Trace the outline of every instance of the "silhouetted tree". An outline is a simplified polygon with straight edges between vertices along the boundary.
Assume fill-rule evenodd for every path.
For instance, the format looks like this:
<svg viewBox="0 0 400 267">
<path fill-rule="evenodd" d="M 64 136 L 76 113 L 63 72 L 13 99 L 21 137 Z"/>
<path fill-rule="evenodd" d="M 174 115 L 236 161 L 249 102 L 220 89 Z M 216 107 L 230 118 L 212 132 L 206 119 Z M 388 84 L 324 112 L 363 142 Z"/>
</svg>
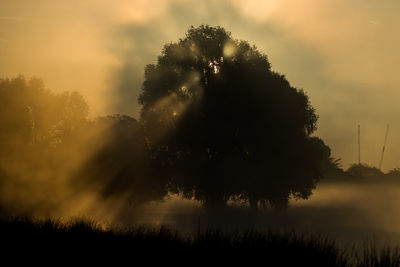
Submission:
<svg viewBox="0 0 400 267">
<path fill-rule="evenodd" d="M 245 41 L 236 40 L 223 28 L 204 25 L 197 28 L 191 27 L 185 37 L 178 42 L 166 44 L 156 64 L 146 65 L 145 78 L 139 100 L 142 105 L 141 118 L 151 147 L 152 157 L 156 158 L 157 166 L 170 178 L 170 190 L 181 193 L 187 197 L 194 197 L 209 206 L 224 205 L 230 197 L 247 199 L 252 207 L 256 207 L 259 201 L 265 201 L 274 206 L 286 206 L 290 196 L 307 198 L 322 175 L 322 163 L 331 153 L 321 140 L 310 136 L 316 128 L 317 117 L 305 93 L 291 86 L 284 76 L 272 71 L 267 57 Z"/>
<path fill-rule="evenodd" d="M 384 173 L 379 169 L 375 167 L 364 164 L 360 163 L 362 164 L 352 164 L 345 172 L 348 177 L 353 180 L 364 179 L 378 178 L 383 177 Z"/>
</svg>

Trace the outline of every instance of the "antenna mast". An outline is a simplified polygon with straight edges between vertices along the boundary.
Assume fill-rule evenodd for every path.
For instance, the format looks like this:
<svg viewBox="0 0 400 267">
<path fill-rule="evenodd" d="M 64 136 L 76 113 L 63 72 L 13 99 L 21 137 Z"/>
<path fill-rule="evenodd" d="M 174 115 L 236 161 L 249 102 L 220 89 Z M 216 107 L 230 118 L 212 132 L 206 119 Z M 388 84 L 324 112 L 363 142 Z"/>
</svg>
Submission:
<svg viewBox="0 0 400 267">
<path fill-rule="evenodd" d="M 389 130 L 389 124 L 387 124 L 385 137 L 383 147 L 380 161 L 379 168 L 381 170 L 383 162 L 384 155 L 385 149 L 386 144 Z"/>
<path fill-rule="evenodd" d="M 358 125 L 358 162 L 359 166 L 361 164 L 360 159 L 360 125 Z"/>
</svg>

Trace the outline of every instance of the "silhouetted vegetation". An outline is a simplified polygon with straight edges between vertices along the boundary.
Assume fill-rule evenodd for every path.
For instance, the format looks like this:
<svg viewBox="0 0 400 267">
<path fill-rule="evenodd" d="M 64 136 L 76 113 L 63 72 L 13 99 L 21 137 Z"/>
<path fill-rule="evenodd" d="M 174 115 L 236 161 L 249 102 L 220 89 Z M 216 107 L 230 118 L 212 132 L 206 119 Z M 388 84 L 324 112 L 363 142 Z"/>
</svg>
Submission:
<svg viewBox="0 0 400 267">
<path fill-rule="evenodd" d="M 308 198 L 319 180 L 325 175 L 328 181 L 348 181 L 357 182 L 383 180 L 400 181 L 400 170 L 394 169 L 385 174 L 378 169 L 364 164 L 355 164 L 346 170 L 341 169 L 340 159 L 331 158 L 330 148 L 320 139 L 311 135 L 316 128 L 317 117 L 304 92 L 291 86 L 284 76 L 272 71 L 267 57 L 246 42 L 234 39 L 230 33 L 219 27 L 200 26 L 189 30 L 185 37 L 178 42 L 165 45 L 156 65 L 146 66 L 145 79 L 139 101 L 143 105 L 140 120 L 124 115 L 113 115 L 88 119 L 89 108 L 83 97 L 75 92 L 54 93 L 47 89 L 41 80 L 34 78 L 27 80 L 22 76 L 10 79 L 0 79 L 0 200 L 2 209 L 25 213 L 33 212 L 38 207 L 45 212 L 58 205 L 57 200 L 76 193 L 71 192 L 59 198 L 53 189 L 65 181 L 78 191 L 96 192 L 104 199 L 123 196 L 130 204 L 137 205 L 156 200 L 161 200 L 170 192 L 201 201 L 208 208 L 222 207 L 228 203 L 246 203 L 254 209 L 260 206 L 279 208 L 286 207 L 290 197 Z M 36 199 L 25 197 L 34 191 L 40 196 Z"/>
<path fill-rule="evenodd" d="M 138 100 L 142 108 L 138 119 L 119 114 L 89 118 L 89 106 L 78 92 L 55 93 L 46 88 L 41 79 L 33 78 L 28 80 L 22 76 L 0 79 L 0 240 L 4 254 L 16 252 L 23 255 L 29 252 L 85 257 L 112 255 L 139 265 L 145 257 L 163 256 L 161 260 L 171 259 L 189 264 L 197 260 L 203 263 L 217 260 L 225 265 L 241 260 L 248 266 L 252 261 L 271 266 L 400 266 L 400 252 L 386 247 L 381 250 L 368 242 L 361 251 L 343 251 L 330 239 L 311 234 L 279 233 L 256 230 L 227 231 L 227 221 L 234 221 L 239 225 L 256 225 L 254 221 L 282 226 L 282 222 L 295 221 L 302 216 L 307 216 L 304 225 L 317 218 L 313 216 L 319 208 L 298 208 L 294 215 L 279 218 L 277 210 L 286 208 L 291 198 L 308 199 L 321 179 L 359 183 L 382 181 L 400 181 L 400 168 L 395 168 L 386 173 L 375 167 L 364 164 L 354 164 L 345 170 L 338 159 L 332 157 L 330 148 L 319 138 L 313 135 L 317 127 L 318 117 L 305 92 L 292 86 L 285 76 L 272 70 L 267 56 L 245 41 L 235 39 L 223 28 L 204 25 L 196 28 L 191 27 L 181 40 L 165 45 L 156 63 L 145 67 L 145 77 Z M 9 214 L 37 215 L 42 218 L 62 209 L 87 205 L 94 209 L 101 203 L 110 203 L 113 214 L 109 217 L 117 221 L 123 213 L 140 211 L 144 204 L 165 199 L 170 193 L 199 201 L 207 211 L 196 219 L 224 226 L 224 230 L 206 228 L 187 236 L 165 227 L 137 226 L 123 229 L 104 226 L 93 220 L 82 219 L 60 220 L 53 219 L 37 220 L 30 217 L 14 217 Z M 339 213 L 340 202 L 328 218 L 343 214 L 351 220 L 358 215 L 349 215 L 355 208 Z M 259 207 L 273 208 L 265 214 L 253 212 Z M 112 206 L 115 198 L 119 205 Z M 337 227 L 337 220 L 330 223 Z"/>
<path fill-rule="evenodd" d="M 212 260 L 222 261 L 226 263 L 238 260 L 247 260 L 251 262 L 258 260 L 265 264 L 278 264 L 282 266 L 289 266 L 302 263 L 308 266 L 346 266 L 346 257 L 332 242 L 323 238 L 314 236 L 298 236 L 294 233 L 280 234 L 267 233 L 258 231 L 247 231 L 239 233 L 228 233 L 223 231 L 207 229 L 201 230 L 189 237 L 183 237 L 165 227 L 155 228 L 138 227 L 124 230 L 104 229 L 94 222 L 85 220 L 70 221 L 66 223 L 52 220 L 47 220 L 32 222 L 24 218 L 10 221 L 1 221 L 0 230 L 3 244 L 8 244 L 8 250 L 18 249 L 21 253 L 25 250 L 36 250 L 53 251 L 55 247 L 62 253 L 73 256 L 81 253 L 83 247 L 86 251 L 84 255 L 89 255 L 93 251 L 100 252 L 104 251 L 109 255 L 117 254 L 136 263 L 138 259 L 142 259 L 149 255 L 165 255 L 174 260 L 198 260 L 202 262 Z M 128 255 L 123 254 L 129 251 Z"/>
<path fill-rule="evenodd" d="M 325 170 L 326 176 L 326 181 L 329 182 L 341 181 L 342 182 L 365 183 L 372 182 L 400 182 L 400 172 L 399 168 L 395 168 L 385 173 L 381 170 L 376 167 L 363 163 L 358 164 L 352 164 L 349 168 L 345 170 L 339 166 L 328 165 Z"/>
<path fill-rule="evenodd" d="M 286 207 L 290 197 L 308 198 L 318 182 L 323 176 L 323 164 L 330 159 L 330 150 L 321 139 L 311 136 L 317 125 L 317 116 L 304 91 L 293 88 L 283 75 L 272 71 L 267 57 L 245 41 L 238 41 L 221 27 L 203 26 L 191 28 L 183 39 L 178 42 L 165 45 L 157 63 L 148 65 L 145 71 L 145 79 L 139 100 L 142 105 L 141 120 L 149 140 L 152 156 L 156 159 L 155 168 L 163 169 L 170 182 L 170 190 L 189 198 L 193 197 L 210 207 L 223 206 L 230 199 L 248 201 L 255 208 L 262 203 L 275 207 Z"/>
<path fill-rule="evenodd" d="M 277 233 L 254 230 L 249 230 L 237 232 L 228 232 L 211 228 L 201 229 L 189 236 L 183 236 L 164 226 L 151 228 L 142 226 L 120 229 L 105 227 L 92 220 L 84 219 L 71 219 L 66 221 L 56 220 L 33 220 L 26 217 L 0 220 L 0 234 L 3 247 L 2 251 L 5 258 L 16 253 L 23 255 L 27 253 L 52 253 L 52 256 L 68 257 L 70 259 L 77 259 L 81 257 L 95 261 L 115 257 L 117 262 L 121 260 L 135 264 L 144 259 L 148 263 L 155 261 L 155 257 L 163 256 L 175 262 L 188 262 L 204 263 L 212 261 L 225 264 L 242 262 L 249 264 L 255 263 L 271 266 L 336 266 L 373 267 L 399 266 L 400 260 L 400 255 L 397 249 L 386 248 L 380 249 L 376 248 L 373 242 L 367 243 L 360 252 L 355 250 L 346 252 L 338 248 L 334 242 L 324 237 L 310 234 L 299 235 L 293 232 L 283 233 Z M 46 262 L 45 257 L 40 260 Z"/>
<path fill-rule="evenodd" d="M 353 164 L 346 170 L 346 174 L 352 179 L 363 179 L 365 180 L 371 178 L 378 178 L 383 176 L 384 174 L 382 171 L 375 167 L 366 165 L 367 164 Z"/>
<path fill-rule="evenodd" d="M 81 129 L 86 126 L 89 108 L 83 97 L 78 92 L 67 92 L 56 94 L 47 89 L 40 79 L 33 78 L 28 81 L 22 76 L 10 79 L 0 79 L 0 204 L 3 208 L 15 212 L 32 212 L 39 207 L 45 210 L 53 205 L 54 197 L 49 196 L 60 191 L 60 182 L 64 177 L 68 176 L 76 163 L 84 153 L 81 146 L 85 138 L 76 139 L 76 133 Z M 74 146 L 66 146 L 67 142 Z"/>
<path fill-rule="evenodd" d="M 15 146 L 26 146 L 45 145 L 48 147 L 55 146 L 60 143 L 63 137 L 86 122 L 89 110 L 87 103 L 79 93 L 75 92 L 66 92 L 59 94 L 55 94 L 45 88 L 43 82 L 39 79 L 33 78 L 28 81 L 22 76 L 11 79 L 0 79 L 0 132 L 1 152 L 8 153 L 16 148 Z"/>
<path fill-rule="evenodd" d="M 271 70 L 267 57 L 245 41 L 236 40 L 221 27 L 203 26 L 189 29 L 185 38 L 178 42 L 165 45 L 156 65 L 147 65 L 145 73 L 145 79 L 139 101 L 142 105 L 140 121 L 125 115 L 116 115 L 88 119 L 89 108 L 82 96 L 75 92 L 55 94 L 45 88 L 43 82 L 38 79 L 26 80 L 23 76 L 0 80 L 0 183 L 6 183 L 3 192 L 20 184 L 26 191 L 19 201 L 27 201 L 22 197 L 30 190 L 37 192 L 51 191 L 52 184 L 65 180 L 73 187 L 98 193 L 104 198 L 124 196 L 131 203 L 138 204 L 162 199 L 170 192 L 201 201 L 208 208 L 223 207 L 229 201 L 248 202 L 254 209 L 261 205 L 277 208 L 287 207 L 290 197 L 308 198 L 318 182 L 323 176 L 325 166 L 334 163 L 330 155 L 330 150 L 321 139 L 311 136 L 317 125 L 317 116 L 305 93 L 291 86 L 284 76 Z M 21 212 L 27 212 L 39 203 L 32 202 Z M 44 182 L 45 188 L 33 182 L 39 180 Z"/>
<path fill-rule="evenodd" d="M 331 181 L 348 181 L 359 182 L 381 180 L 400 181 L 400 169 L 394 169 L 385 174 L 378 169 L 364 164 L 355 164 L 345 171 L 340 167 L 340 159 L 332 159 L 330 149 L 321 139 L 311 136 L 317 125 L 317 116 L 305 93 L 291 86 L 284 76 L 272 71 L 267 57 L 245 41 L 236 40 L 224 28 L 204 26 L 189 29 L 184 39 L 165 45 L 157 63 L 146 66 L 145 79 L 139 101 L 142 105 L 140 121 L 125 115 L 113 115 L 89 119 L 89 108 L 83 97 L 77 92 L 52 93 L 41 80 L 34 78 L 27 80 L 22 76 L 0 79 L 0 208 L 6 211 L 35 214 L 36 208 L 46 213 L 81 191 L 94 192 L 103 198 L 123 198 L 132 206 L 162 199 L 170 192 L 201 201 L 208 208 L 224 207 L 227 203 L 246 203 L 254 209 L 259 206 L 279 208 L 286 207 L 290 197 L 307 199 L 318 182 L 324 175 Z M 74 190 L 64 192 L 68 185 Z"/>
<path fill-rule="evenodd" d="M 386 248 L 379 250 L 369 243 L 361 253 L 342 251 L 329 239 L 313 235 L 298 235 L 293 232 L 280 234 L 255 230 L 230 232 L 208 228 L 189 236 L 183 236 L 165 227 L 151 228 L 143 226 L 126 229 L 106 228 L 92 220 L 34 220 L 27 218 L 9 219 L 9 214 L 51 214 L 52 210 L 60 209 L 81 192 L 92 193 L 104 201 L 117 198 L 130 209 L 120 208 L 120 213 L 138 211 L 140 206 L 155 200 L 162 200 L 170 193 L 200 201 L 206 208 L 206 217 L 217 225 L 247 215 L 256 221 L 258 214 L 239 207 L 227 207 L 228 204 L 245 204 L 254 210 L 261 206 L 276 209 L 286 208 L 290 198 L 307 199 L 322 178 L 327 176 L 327 181 L 345 181 L 361 183 L 373 181 L 400 181 L 400 169 L 396 168 L 386 173 L 365 164 L 354 164 L 346 170 L 342 169 L 339 159 L 332 158 L 330 148 L 319 138 L 312 135 L 317 126 L 317 116 L 305 93 L 291 86 L 284 76 L 271 70 L 267 57 L 245 41 L 236 40 L 224 28 L 204 26 L 189 29 L 185 37 L 176 43 L 165 44 L 157 63 L 146 66 L 145 78 L 139 100 L 142 107 L 140 120 L 124 115 L 112 115 L 88 119 L 89 108 L 83 97 L 77 92 L 54 93 L 47 89 L 41 80 L 34 78 L 27 80 L 22 76 L 10 79 L 0 79 L 0 234 L 2 244 L 7 246 L 9 251 L 57 251 L 61 254 L 88 255 L 100 252 L 141 258 L 146 254 L 162 253 L 176 259 L 190 258 L 206 260 L 217 259 L 227 261 L 250 258 L 274 266 L 400 266 L 399 251 Z M 276 214 L 274 210 L 264 218 L 273 218 Z M 123 216 L 116 211 L 113 217 Z"/>
<path fill-rule="evenodd" d="M 123 196 L 131 203 L 139 204 L 149 201 L 162 199 L 167 193 L 167 183 L 158 169 L 151 168 L 149 152 L 142 125 L 134 119 L 125 115 L 115 115 L 89 119 L 89 108 L 84 99 L 78 92 L 67 92 L 56 94 L 45 88 L 44 83 L 39 79 L 33 78 L 27 81 L 22 75 L 11 79 L 0 79 L 0 206 L 7 211 L 18 213 L 33 213 L 37 210 L 46 211 L 60 205 L 58 201 L 67 202 L 71 196 L 81 191 L 94 192 L 105 198 Z"/>
</svg>

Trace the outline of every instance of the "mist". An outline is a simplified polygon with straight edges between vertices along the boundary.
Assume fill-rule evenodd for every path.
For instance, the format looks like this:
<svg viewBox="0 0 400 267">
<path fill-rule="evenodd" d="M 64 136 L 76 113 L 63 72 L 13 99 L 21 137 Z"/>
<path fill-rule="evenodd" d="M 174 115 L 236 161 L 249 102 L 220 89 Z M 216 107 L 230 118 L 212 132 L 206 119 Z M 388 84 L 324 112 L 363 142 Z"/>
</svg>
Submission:
<svg viewBox="0 0 400 267">
<path fill-rule="evenodd" d="M 189 27 L 204 24 L 226 27 L 235 38 L 248 41 L 268 56 L 273 70 L 285 75 L 291 85 L 306 92 L 318 116 L 318 127 L 314 135 L 320 137 L 330 147 L 332 158 L 341 158 L 340 167 L 345 170 L 358 160 L 357 125 L 361 126 L 361 162 L 377 167 L 381 156 L 386 126 L 391 125 L 382 169 L 385 173 L 399 167 L 400 147 L 398 118 L 399 78 L 397 73 L 399 38 L 396 34 L 400 22 L 397 12 L 400 4 L 395 1 L 337 1 L 323 2 L 315 0 L 300 1 L 286 0 L 262 1 L 222 0 L 190 1 L 172 0 L 148 1 L 61 1 L 39 0 L 34 2 L 7 0 L 0 3 L 0 118 L 0 208 L 3 214 L 64 218 L 75 216 L 91 217 L 105 225 L 129 226 L 135 224 L 168 225 L 186 234 L 208 225 L 234 230 L 255 227 L 275 230 L 325 233 L 347 246 L 375 238 L 381 243 L 397 244 L 400 234 L 398 210 L 400 183 L 377 180 L 373 182 L 323 180 L 317 184 L 309 199 L 299 200 L 291 198 L 287 210 L 277 211 L 266 208 L 255 214 L 248 210 L 249 203 L 230 202 L 225 214 L 210 214 L 199 201 L 182 194 L 176 194 L 157 184 L 165 182 L 159 170 L 140 156 L 148 153 L 148 141 L 140 125 L 140 112 L 143 107 L 139 102 L 147 64 L 156 64 L 164 45 L 183 38 Z M 176 103 L 171 95 L 154 104 L 155 108 Z M 164 137 L 169 129 L 165 128 L 154 132 L 158 138 Z M 186 105 L 178 106 L 174 112 L 185 113 Z M 136 140 L 128 145 L 126 140 Z"/>
<path fill-rule="evenodd" d="M 158 185 L 160 177 L 141 156 L 146 153 L 146 141 L 137 121 L 129 116 L 115 115 L 88 119 L 87 103 L 76 93 L 54 93 L 45 87 L 42 81 L 35 78 L 28 80 L 21 76 L 11 79 L 5 79 L 0 82 L 2 105 L 1 119 L 2 125 L 0 168 L 1 214 L 42 218 L 67 218 L 81 216 L 92 218 L 103 224 L 124 227 L 141 224 L 157 226 L 166 225 L 184 234 L 190 234 L 202 227 L 216 227 L 231 231 L 245 230 L 251 228 L 279 231 L 296 231 L 300 233 L 322 233 L 337 240 L 341 245 L 351 246 L 373 238 L 379 246 L 387 243 L 395 245 L 400 235 L 398 208 L 400 185 L 396 179 L 388 180 L 383 177 L 366 179 L 336 178 L 332 176 L 319 183 L 309 199 L 299 200 L 291 197 L 288 209 L 275 211 L 262 207 L 257 214 L 249 210 L 247 202 L 228 201 L 228 208 L 223 212 L 209 212 L 199 200 L 168 192 Z M 162 102 L 168 106 L 170 100 L 166 99 Z M 157 102 L 155 106 L 159 107 L 163 103 Z"/>
<path fill-rule="evenodd" d="M 386 245 L 397 246 L 400 235 L 398 209 L 397 205 L 399 198 L 399 184 L 389 184 L 381 183 L 365 185 L 346 183 L 322 183 L 317 188 L 310 199 L 301 201 L 291 200 L 289 209 L 277 213 L 265 210 L 256 215 L 250 213 L 245 209 L 228 211 L 223 214 L 211 216 L 205 213 L 198 201 L 180 200 L 175 196 L 162 203 L 155 203 L 147 205 L 150 209 L 144 212 L 140 222 L 155 225 L 165 224 L 185 234 L 189 234 L 208 227 L 215 227 L 232 232 L 251 229 L 268 230 L 279 232 L 295 231 L 299 233 L 307 233 L 322 234 L 333 239 L 341 246 L 349 248 L 355 245 L 360 248 L 366 242 L 373 240 L 378 247 Z"/>
<path fill-rule="evenodd" d="M 42 81 L 35 79 L 27 80 L 23 77 L 1 80 L 2 113 L 1 118 L 2 126 L 0 166 L 0 209 L 3 214 L 26 215 L 42 218 L 67 218 L 77 216 L 90 217 L 104 224 L 125 227 L 138 224 L 155 225 L 167 225 L 185 234 L 193 233 L 200 227 L 219 227 L 229 231 L 245 230 L 251 227 L 279 231 L 290 231 L 323 233 L 337 240 L 346 247 L 372 238 L 379 244 L 395 244 L 400 236 L 398 208 L 400 185 L 396 180 L 387 181 L 382 178 L 367 182 L 360 180 L 337 180 L 333 178 L 320 182 L 308 200 L 291 199 L 288 210 L 274 211 L 263 209 L 256 214 L 248 210 L 248 202 L 230 202 L 229 207 L 224 213 L 209 213 L 199 201 L 170 193 L 161 188 L 155 193 L 157 179 L 139 155 L 145 151 L 143 134 L 134 118 L 118 115 L 89 119 L 84 99 L 73 93 L 54 93 L 45 87 Z M 146 184 L 140 181 L 146 176 Z M 48 105 L 56 101 L 56 105 Z"/>
</svg>

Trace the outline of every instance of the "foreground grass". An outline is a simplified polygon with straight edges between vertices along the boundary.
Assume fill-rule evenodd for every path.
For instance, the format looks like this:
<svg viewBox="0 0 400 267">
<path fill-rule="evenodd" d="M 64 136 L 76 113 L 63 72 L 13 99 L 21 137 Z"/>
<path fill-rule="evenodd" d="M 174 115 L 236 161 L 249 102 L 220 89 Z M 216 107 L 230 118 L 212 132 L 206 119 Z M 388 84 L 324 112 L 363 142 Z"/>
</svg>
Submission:
<svg viewBox="0 0 400 267">
<path fill-rule="evenodd" d="M 58 220 L 34 220 L 26 218 L 16 218 L 7 220 L 0 220 L 0 240 L 4 255 L 11 253 L 23 255 L 27 252 L 34 252 L 38 255 L 56 255 L 60 258 L 65 257 L 80 257 L 91 258 L 114 257 L 137 265 L 144 259 L 149 263 L 160 260 L 178 265 L 194 265 L 198 263 L 204 263 L 219 262 L 225 265 L 242 262 L 247 265 L 278 266 L 353 266 L 357 267 L 382 266 L 400 266 L 400 256 L 397 249 L 386 248 L 379 250 L 371 243 L 365 246 L 362 253 L 341 251 L 333 241 L 323 237 L 314 235 L 299 235 L 293 232 L 287 233 L 275 233 L 252 230 L 233 233 L 209 229 L 201 230 L 189 237 L 184 237 L 166 227 L 153 228 L 142 226 L 133 227 L 129 229 L 104 228 L 93 220 L 81 219 L 76 219 L 65 222 Z"/>
</svg>

